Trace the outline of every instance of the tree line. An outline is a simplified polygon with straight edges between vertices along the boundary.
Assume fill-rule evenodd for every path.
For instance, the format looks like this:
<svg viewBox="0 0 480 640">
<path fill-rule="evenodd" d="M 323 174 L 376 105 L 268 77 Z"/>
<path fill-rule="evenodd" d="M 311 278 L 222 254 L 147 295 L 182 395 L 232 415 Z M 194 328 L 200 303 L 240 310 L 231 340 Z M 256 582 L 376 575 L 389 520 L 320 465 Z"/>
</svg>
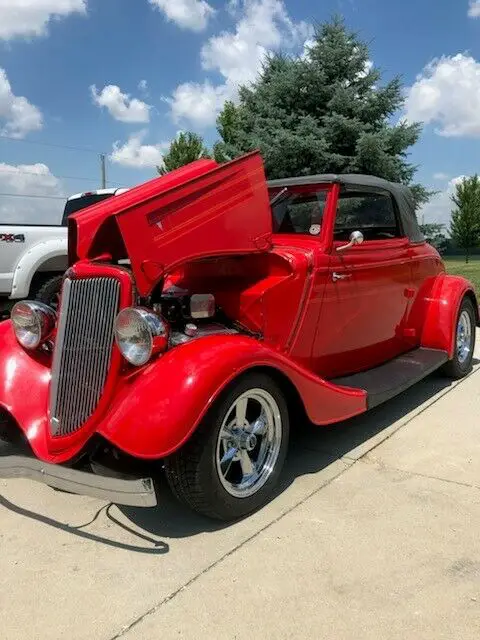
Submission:
<svg viewBox="0 0 480 640">
<path fill-rule="evenodd" d="M 465 177 L 455 185 L 454 193 L 450 197 L 452 207 L 451 212 L 451 217 L 449 225 L 438 223 L 429 223 L 420 225 L 423 233 L 429 243 L 436 247 L 441 254 L 448 254 L 457 253 L 460 249 L 465 256 L 465 261 L 469 262 L 472 251 L 480 248 L 480 179 L 477 175 Z"/>
<path fill-rule="evenodd" d="M 342 18 L 337 17 L 316 27 L 313 36 L 302 55 L 296 56 L 273 54 L 266 58 L 255 82 L 240 88 L 236 102 L 226 102 L 217 120 L 218 140 L 209 149 L 200 135 L 189 131 L 180 133 L 172 142 L 158 171 L 162 174 L 201 158 L 213 158 L 219 162 L 228 161 L 257 148 L 262 154 L 268 179 L 324 173 L 360 173 L 373 175 L 408 185 L 412 190 L 418 208 L 433 194 L 414 180 L 417 167 L 408 161 L 408 151 L 419 139 L 422 128 L 421 123 L 408 123 L 395 118 L 404 104 L 404 90 L 399 76 L 383 84 L 380 70 L 371 62 L 368 44 L 347 28 Z M 467 179 L 456 187 L 450 232 L 459 246 L 465 249 L 468 260 L 470 249 L 480 244 L 479 179 L 475 176 Z M 446 234 L 443 225 L 424 225 L 424 231 L 441 247 Z"/>
</svg>

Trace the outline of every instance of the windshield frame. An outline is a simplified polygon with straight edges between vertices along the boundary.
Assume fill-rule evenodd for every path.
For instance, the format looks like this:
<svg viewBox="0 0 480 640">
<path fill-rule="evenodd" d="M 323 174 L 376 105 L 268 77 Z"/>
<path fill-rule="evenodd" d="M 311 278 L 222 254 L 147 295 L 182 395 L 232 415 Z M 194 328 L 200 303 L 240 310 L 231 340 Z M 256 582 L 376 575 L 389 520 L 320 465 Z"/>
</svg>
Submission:
<svg viewBox="0 0 480 640">
<path fill-rule="evenodd" d="M 306 238 L 325 241 L 326 223 L 330 216 L 329 212 L 332 205 L 332 195 L 334 188 L 334 184 L 316 184 L 283 187 L 279 186 L 269 189 L 269 193 L 271 204 L 271 210 L 273 234 L 279 237 L 292 236 L 298 238 Z M 277 230 L 278 226 L 274 211 L 275 206 L 285 205 L 285 199 L 288 201 L 299 195 L 318 196 L 322 193 L 326 194 L 320 231 L 317 235 L 307 232 L 280 232 Z"/>
</svg>

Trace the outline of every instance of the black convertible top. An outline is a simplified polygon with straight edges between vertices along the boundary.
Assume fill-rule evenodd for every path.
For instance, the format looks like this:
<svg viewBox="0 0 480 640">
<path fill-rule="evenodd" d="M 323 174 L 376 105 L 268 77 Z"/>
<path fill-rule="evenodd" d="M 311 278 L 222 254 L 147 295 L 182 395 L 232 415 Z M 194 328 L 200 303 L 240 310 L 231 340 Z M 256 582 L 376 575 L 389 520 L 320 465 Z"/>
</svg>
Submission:
<svg viewBox="0 0 480 640">
<path fill-rule="evenodd" d="M 415 211 L 415 203 L 410 189 L 405 185 L 388 181 L 371 175 L 353 174 L 321 174 L 317 175 L 280 179 L 267 182 L 269 189 L 320 184 L 339 184 L 347 190 L 364 190 L 385 191 L 391 194 L 396 203 L 405 235 L 414 243 L 423 242 L 425 239 L 419 227 Z"/>
</svg>

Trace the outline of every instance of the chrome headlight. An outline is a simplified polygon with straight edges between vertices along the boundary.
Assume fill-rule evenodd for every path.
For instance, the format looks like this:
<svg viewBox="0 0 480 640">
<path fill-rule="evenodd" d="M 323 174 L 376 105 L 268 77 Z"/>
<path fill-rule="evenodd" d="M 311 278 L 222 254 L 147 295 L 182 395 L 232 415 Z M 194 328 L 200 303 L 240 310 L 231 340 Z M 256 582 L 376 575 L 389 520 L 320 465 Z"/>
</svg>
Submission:
<svg viewBox="0 0 480 640">
<path fill-rule="evenodd" d="M 148 362 L 154 353 L 165 351 L 168 345 L 168 339 L 169 327 L 165 320 L 157 314 L 147 309 L 141 308 L 126 308 L 119 313 L 115 321 L 115 339 L 118 347 L 125 359 L 133 365 L 140 366 Z"/>
<path fill-rule="evenodd" d="M 15 304 L 11 313 L 11 319 L 16 337 L 18 341 L 24 348 L 31 349 L 35 349 L 49 338 L 55 326 L 56 320 L 56 314 L 52 308 L 42 303 L 34 301 L 22 301 Z"/>
</svg>

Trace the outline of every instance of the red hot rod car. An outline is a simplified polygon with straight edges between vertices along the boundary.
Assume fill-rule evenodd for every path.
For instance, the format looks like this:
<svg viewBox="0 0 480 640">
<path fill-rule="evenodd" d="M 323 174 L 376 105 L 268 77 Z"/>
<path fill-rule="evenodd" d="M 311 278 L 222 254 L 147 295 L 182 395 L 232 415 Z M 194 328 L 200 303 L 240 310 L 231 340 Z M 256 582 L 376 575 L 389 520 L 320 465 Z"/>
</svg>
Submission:
<svg viewBox="0 0 480 640">
<path fill-rule="evenodd" d="M 191 508 L 217 519 L 236 519 L 256 509 L 270 498 L 286 456 L 290 428 L 302 409 L 315 425 L 333 424 L 377 406 L 440 367 L 457 379 L 471 371 L 478 307 L 472 284 L 462 278 L 446 275 L 440 256 L 423 238 L 417 223 L 409 189 L 366 175 L 323 175 L 266 182 L 261 157 L 255 153 L 223 165 L 204 159 L 75 214 L 69 221 L 69 261 L 57 312 L 37 302 L 17 302 L 10 321 L 0 324 L 0 477 L 29 477 L 66 490 L 106 498 L 121 504 L 152 506 L 157 499 L 151 478 L 126 476 L 115 467 L 134 460 L 161 461 L 173 492 Z"/>
</svg>

